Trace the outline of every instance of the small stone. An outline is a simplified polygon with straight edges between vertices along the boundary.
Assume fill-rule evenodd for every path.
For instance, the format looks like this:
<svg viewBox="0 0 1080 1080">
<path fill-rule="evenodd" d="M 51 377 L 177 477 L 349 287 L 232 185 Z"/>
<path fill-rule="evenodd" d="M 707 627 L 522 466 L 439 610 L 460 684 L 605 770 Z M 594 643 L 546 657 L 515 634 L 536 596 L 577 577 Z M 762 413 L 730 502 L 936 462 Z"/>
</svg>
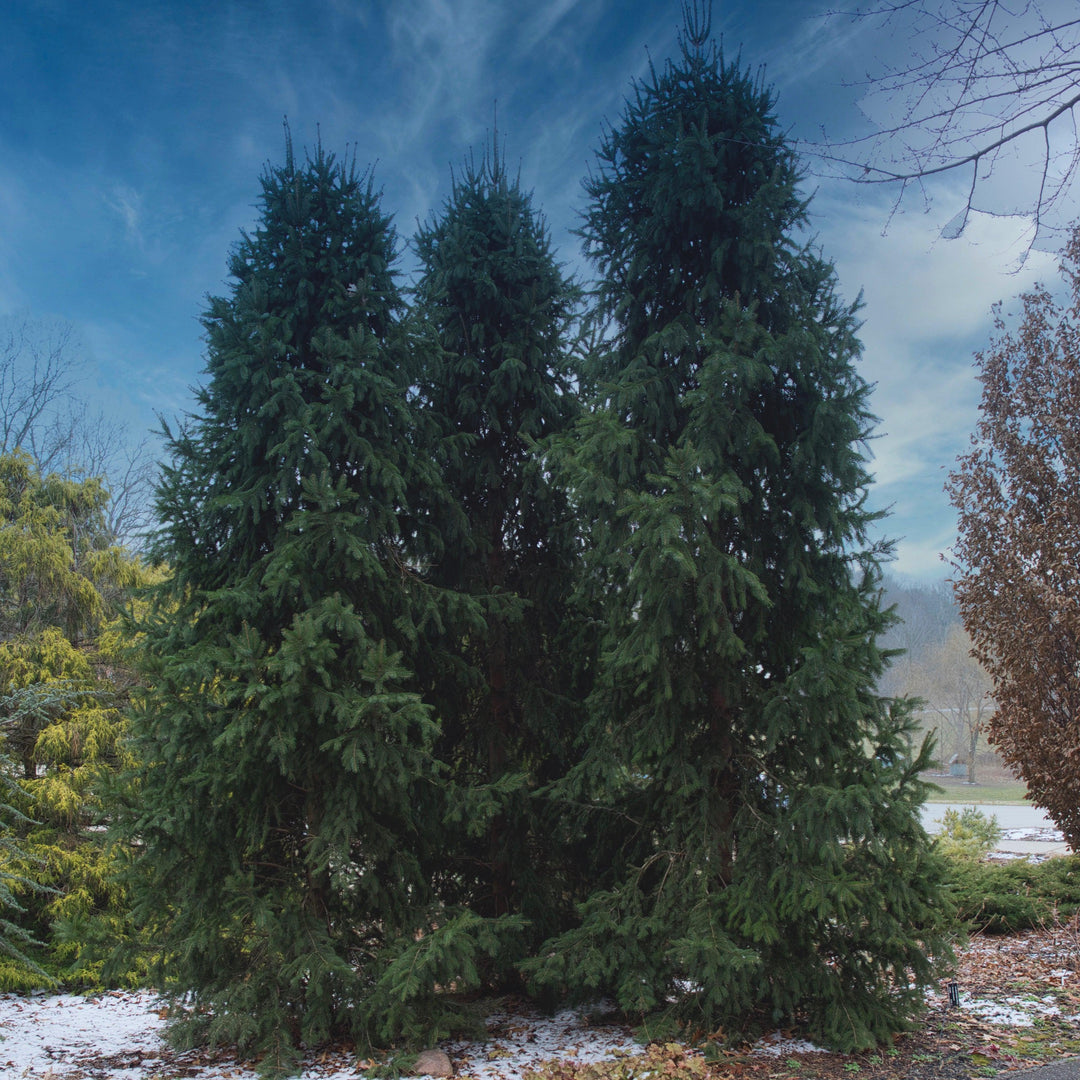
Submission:
<svg viewBox="0 0 1080 1080">
<path fill-rule="evenodd" d="M 419 1076 L 448 1077 L 453 1076 L 453 1068 L 447 1054 L 439 1050 L 426 1050 L 420 1053 L 412 1070 L 413 1074 Z"/>
</svg>

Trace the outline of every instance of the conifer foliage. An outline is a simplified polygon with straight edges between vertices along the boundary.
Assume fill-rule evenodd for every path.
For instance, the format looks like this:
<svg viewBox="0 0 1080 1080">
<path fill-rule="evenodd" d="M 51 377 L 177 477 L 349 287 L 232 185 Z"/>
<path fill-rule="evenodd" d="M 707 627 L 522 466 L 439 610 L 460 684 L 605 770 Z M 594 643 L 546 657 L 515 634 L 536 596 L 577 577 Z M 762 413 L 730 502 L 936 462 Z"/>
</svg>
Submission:
<svg viewBox="0 0 1080 1080">
<path fill-rule="evenodd" d="M 568 336 L 577 296 L 556 263 L 544 225 L 518 181 L 508 174 L 496 141 L 478 166 L 471 160 L 455 180 L 443 213 L 420 230 L 415 241 L 423 272 L 417 288 L 417 313 L 429 336 L 420 382 L 426 409 L 434 419 L 447 502 L 439 515 L 438 544 L 430 556 L 430 580 L 471 600 L 476 620 L 467 629 L 457 620 L 433 646 L 431 699 L 442 726 L 438 755 L 449 767 L 444 816 L 456 823 L 455 840 L 441 847 L 437 874 L 447 896 L 491 917 L 523 912 L 542 939 L 566 904 L 557 824 L 534 791 L 563 773 L 579 705 L 575 698 L 583 653 L 570 646 L 575 625 L 568 610 L 578 549 L 577 528 L 566 498 L 542 469 L 538 444 L 569 427 L 579 408 L 568 379 Z"/>
<path fill-rule="evenodd" d="M 607 134 L 590 178 L 583 237 L 601 275 L 598 298 L 606 345 L 589 366 L 594 405 L 564 456 L 583 520 L 594 522 L 588 580 L 603 596 L 606 629 L 580 764 L 562 786 L 571 805 L 591 804 L 584 826 L 594 839 L 596 891 L 581 908 L 581 924 L 551 939 L 527 967 L 536 984 L 584 998 L 603 992 L 637 1015 L 666 1010 L 704 1030 L 801 1016 L 831 1046 L 866 1047 L 888 1036 L 919 1006 L 946 919 L 936 864 L 927 854 L 917 808 L 925 794 L 908 748 L 910 722 L 872 690 L 884 662 L 873 642 L 888 620 L 877 606 L 879 552 L 869 543 L 863 442 L 869 429 L 868 387 L 858 374 L 855 310 L 838 298 L 832 266 L 795 238 L 806 217 L 796 163 L 774 122 L 771 93 L 709 43 L 707 20 L 689 10 L 680 56 L 636 87 L 620 124 Z"/>
<path fill-rule="evenodd" d="M 127 907 L 122 887 L 112 878 L 113 860 L 96 825 L 104 804 L 104 790 L 124 764 L 122 712 L 128 681 L 118 632 L 116 602 L 147 579 L 137 560 L 116 545 L 107 523 L 109 496 L 99 478 L 76 480 L 41 473 L 27 454 L 0 453 L 0 877 L 0 988 L 46 985 L 58 976 L 71 985 L 97 983 L 100 958 L 92 957 L 95 938 L 117 935 Z"/>
<path fill-rule="evenodd" d="M 191 1033 L 265 1054 L 264 1068 L 287 1066 L 300 1040 L 310 1045 L 344 1032 L 365 1043 L 371 1035 L 369 1002 L 393 941 L 412 932 L 425 889 L 417 873 L 413 792 L 431 776 L 432 723 L 402 662 L 414 623 L 402 522 L 410 489 L 427 477 L 412 448 L 408 366 L 396 343 L 401 302 L 394 274 L 395 234 L 368 177 L 320 148 L 300 164 L 289 147 L 285 165 L 264 172 L 259 225 L 234 249 L 229 295 L 212 299 L 205 317 L 208 379 L 186 428 L 170 434 L 171 457 L 158 498 L 164 527 L 157 554 L 173 571 L 144 627 L 150 688 L 132 722 L 142 793 L 127 828 L 145 848 L 139 917 L 160 936 L 166 989 L 193 1006 L 192 1024 L 210 1017 L 210 1030 Z"/>
<path fill-rule="evenodd" d="M 189 424 L 170 434 L 157 555 L 171 570 L 144 624 L 147 688 L 131 722 L 140 796 L 124 826 L 144 854 L 135 867 L 140 922 L 160 941 L 165 988 L 191 1009 L 190 1034 L 264 1053 L 264 1069 L 288 1067 L 298 1046 L 345 1034 L 362 1045 L 445 1033 L 457 991 L 505 984 L 514 964 L 534 993 L 581 1000 L 606 993 L 639 1018 L 667 1011 L 702 1032 L 794 1019 L 837 1048 L 869 1047 L 904 1025 L 949 948 L 939 864 L 918 821 L 928 749 L 912 753 L 910 716 L 873 690 L 885 662 L 874 641 L 890 620 L 879 606 L 881 548 L 868 540 L 867 385 L 857 373 L 856 309 L 839 298 L 832 266 L 797 237 L 807 219 L 795 158 L 776 127 L 771 93 L 710 44 L 707 20 L 694 7 L 677 58 L 637 87 L 590 180 L 582 237 L 599 273 L 590 355 L 570 377 L 567 330 L 578 300 L 553 258 L 543 223 L 495 151 L 456 179 L 446 207 L 416 237 L 421 273 L 409 319 L 394 281 L 395 235 L 368 178 L 324 152 L 265 171 L 258 228 L 235 248 L 230 291 L 207 309 L 208 379 Z"/>
</svg>

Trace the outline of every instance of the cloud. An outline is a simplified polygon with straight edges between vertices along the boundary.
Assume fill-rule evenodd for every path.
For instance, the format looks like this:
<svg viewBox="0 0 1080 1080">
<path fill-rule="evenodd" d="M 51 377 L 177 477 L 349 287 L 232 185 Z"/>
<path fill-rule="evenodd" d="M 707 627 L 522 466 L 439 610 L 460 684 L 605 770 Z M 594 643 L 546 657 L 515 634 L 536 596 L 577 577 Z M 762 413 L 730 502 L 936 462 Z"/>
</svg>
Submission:
<svg viewBox="0 0 1080 1080">
<path fill-rule="evenodd" d="M 105 204 L 118 215 L 124 226 L 125 235 L 128 241 L 142 246 L 143 238 L 141 229 L 142 209 L 142 198 L 132 187 L 119 183 L 112 186 L 105 196 Z"/>
<path fill-rule="evenodd" d="M 394 5 L 388 19 L 388 30 L 394 57 L 404 87 L 400 97 L 403 108 L 394 110 L 394 125 L 400 133 L 399 142 L 410 142 L 438 121 L 449 121 L 460 130 L 475 131 L 477 106 L 483 97 L 493 102 L 499 91 L 491 82 L 493 43 L 504 33 L 505 7 L 490 0 L 460 0 L 452 4 L 445 0 L 402 0 Z"/>
<path fill-rule="evenodd" d="M 782 92 L 793 92 L 808 81 L 819 87 L 821 83 L 820 72 L 829 71 L 828 82 L 837 83 L 837 71 L 848 67 L 852 59 L 858 57 L 860 63 L 865 60 L 865 44 L 869 29 L 867 21 L 848 18 L 831 8 L 814 12 L 796 24 L 793 32 L 764 53 L 762 59 L 775 78 L 775 87 Z"/>
<path fill-rule="evenodd" d="M 911 345 L 944 339 L 965 340 L 975 333 L 983 333 L 989 323 L 991 305 L 999 299 L 1026 290 L 1039 278 L 1054 273 L 1057 258 L 1044 252 L 1032 251 L 1022 266 L 1017 263 L 1022 251 L 1025 222 L 975 214 L 964 235 L 954 240 L 940 240 L 922 217 L 910 216 L 895 218 L 885 234 L 881 236 L 881 216 L 862 216 L 851 223 L 847 236 L 853 275 L 861 280 L 872 314 L 872 330 L 881 337 Z"/>
<path fill-rule="evenodd" d="M 547 46 L 550 37 L 557 24 L 569 14 L 583 7 L 579 0 L 550 0 L 545 4 L 539 4 L 533 9 L 533 13 L 522 25 L 519 38 L 520 45 L 524 50 L 529 51 L 541 45 Z"/>
<path fill-rule="evenodd" d="M 843 293 L 850 297 L 863 288 L 862 375 L 875 385 L 869 408 L 882 420 L 871 446 L 875 481 L 871 494 L 873 505 L 894 507 L 884 532 L 901 535 L 898 568 L 915 576 L 940 575 L 942 567 L 937 555 L 952 542 L 956 517 L 942 489 L 946 478 L 975 425 L 980 394 L 973 354 L 990 342 L 994 303 L 1023 292 L 1037 280 L 1055 277 L 1056 257 L 1033 251 L 1019 268 L 1016 263 L 1023 246 L 1024 221 L 976 215 L 961 239 L 938 240 L 937 223 L 933 216 L 910 214 L 895 216 L 883 235 L 883 223 L 889 220 L 886 200 L 860 205 L 844 199 L 850 187 L 814 201 L 814 220 L 828 240 L 829 254 L 835 260 Z"/>
</svg>

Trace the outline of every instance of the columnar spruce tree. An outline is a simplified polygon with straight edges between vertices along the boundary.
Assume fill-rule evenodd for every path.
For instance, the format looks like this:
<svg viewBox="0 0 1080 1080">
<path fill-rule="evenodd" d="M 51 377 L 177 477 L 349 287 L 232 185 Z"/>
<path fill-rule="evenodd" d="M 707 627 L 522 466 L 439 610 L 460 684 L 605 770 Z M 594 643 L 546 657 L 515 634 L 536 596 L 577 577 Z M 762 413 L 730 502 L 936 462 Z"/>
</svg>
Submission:
<svg viewBox="0 0 1080 1080">
<path fill-rule="evenodd" d="M 771 92 L 708 42 L 707 18 L 689 9 L 680 56 L 636 86 L 620 123 L 605 135 L 588 191 L 582 238 L 600 273 L 597 299 L 603 344 L 587 368 L 594 406 L 565 452 L 583 520 L 594 522 L 588 580 L 606 601 L 605 638 L 583 739 L 584 760 L 563 785 L 569 804 L 589 807 L 584 823 L 595 840 L 597 889 L 582 907 L 580 924 L 547 942 L 528 970 L 536 984 L 583 997 L 608 992 L 634 1014 L 668 1011 L 704 1031 L 748 1022 L 800 1021 L 831 1045 L 851 1049 L 884 1039 L 922 1006 L 947 924 L 938 868 L 918 819 L 926 754 L 910 754 L 911 720 L 873 691 L 884 662 L 874 640 L 889 620 L 877 605 L 881 549 L 870 541 L 864 442 L 869 432 L 868 386 L 859 374 L 855 308 L 838 298 L 833 267 L 796 238 L 807 219 L 795 157 L 776 126 Z"/>
<path fill-rule="evenodd" d="M 146 633 L 150 687 L 132 724 L 142 792 L 127 828 L 145 848 L 139 913 L 160 936 L 162 977 L 174 998 L 194 1007 L 192 1034 L 265 1054 L 266 1067 L 288 1064 L 296 1046 L 342 1033 L 365 1041 L 379 1025 L 369 1006 L 392 942 L 413 938 L 426 891 L 418 873 L 414 791 L 431 773 L 432 723 L 402 663 L 417 617 L 402 523 L 411 487 L 432 478 L 412 449 L 411 372 L 396 342 L 402 305 L 395 279 L 395 233 L 368 178 L 320 149 L 301 165 L 289 147 L 286 163 L 263 173 L 259 226 L 233 250 L 229 294 L 211 299 L 205 318 L 208 377 L 188 426 L 170 433 L 171 456 L 158 497 L 162 525 L 157 554 L 172 569 Z"/>
<path fill-rule="evenodd" d="M 443 212 L 418 231 L 416 246 L 422 269 L 417 291 L 417 312 L 428 338 L 419 388 L 435 424 L 447 501 L 439 513 L 438 548 L 430 553 L 430 580 L 475 602 L 473 625 L 449 624 L 442 640 L 432 639 L 430 698 L 442 725 L 438 756 L 450 769 L 445 813 L 454 824 L 434 871 L 446 899 L 493 917 L 522 912 L 539 941 L 552 931 L 559 912 L 566 914 L 567 881 L 558 869 L 566 854 L 552 808 L 535 793 L 565 770 L 580 711 L 580 684 L 589 651 L 573 639 L 577 624 L 568 607 L 580 545 L 569 504 L 542 467 L 539 443 L 568 428 L 579 409 L 568 378 L 569 334 L 578 296 L 556 263 L 544 224 L 518 180 L 509 175 L 495 141 L 480 163 L 470 161 L 456 178 Z"/>
</svg>

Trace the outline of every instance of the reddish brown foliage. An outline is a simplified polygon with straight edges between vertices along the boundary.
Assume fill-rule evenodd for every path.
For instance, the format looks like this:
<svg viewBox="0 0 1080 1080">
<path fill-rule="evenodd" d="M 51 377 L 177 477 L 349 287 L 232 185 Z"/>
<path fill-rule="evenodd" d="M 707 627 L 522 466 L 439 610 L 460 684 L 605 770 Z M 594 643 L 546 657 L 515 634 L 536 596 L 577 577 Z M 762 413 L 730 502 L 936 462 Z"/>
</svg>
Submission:
<svg viewBox="0 0 1080 1080">
<path fill-rule="evenodd" d="M 1023 310 L 1018 328 L 1009 332 L 999 314 L 994 342 L 977 358 L 983 389 L 979 421 L 970 452 L 961 458 L 947 486 L 959 514 L 956 592 L 963 619 L 973 641 L 973 654 L 991 674 L 998 709 L 989 722 L 989 738 L 1027 783 L 1031 799 L 1050 813 L 1075 851 L 1080 849 L 1080 229 L 1074 232 L 1062 258 L 1062 273 L 1070 298 L 1062 305 L 1042 286 L 1022 298 Z"/>
</svg>

